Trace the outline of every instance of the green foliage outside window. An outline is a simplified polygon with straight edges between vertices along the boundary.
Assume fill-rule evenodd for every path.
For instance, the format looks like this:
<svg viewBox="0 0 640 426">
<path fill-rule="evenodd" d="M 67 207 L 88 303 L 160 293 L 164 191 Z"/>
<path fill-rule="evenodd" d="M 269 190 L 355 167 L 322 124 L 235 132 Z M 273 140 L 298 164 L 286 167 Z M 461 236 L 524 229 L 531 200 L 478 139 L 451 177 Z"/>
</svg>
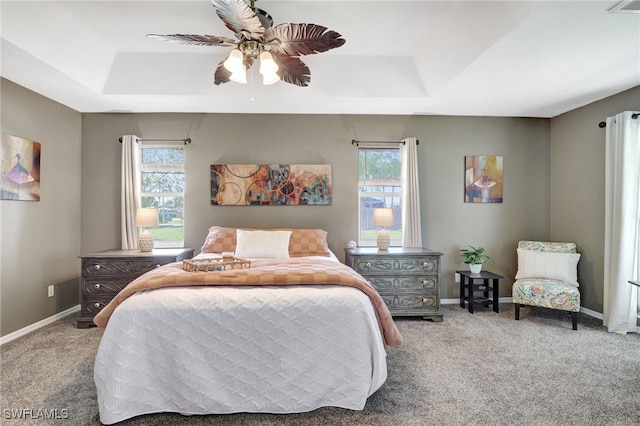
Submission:
<svg viewBox="0 0 640 426">
<path fill-rule="evenodd" d="M 158 218 L 159 226 L 150 230 L 158 247 L 183 246 L 184 240 L 184 225 L 183 221 L 184 209 L 185 176 L 184 167 L 185 154 L 183 147 L 143 147 L 141 151 L 141 167 L 142 171 L 141 178 L 141 207 L 152 207 L 158 209 Z"/>
<path fill-rule="evenodd" d="M 401 163 L 400 154 L 398 149 L 389 149 L 385 150 L 377 149 L 375 150 L 363 149 L 359 151 L 359 181 L 379 179 L 400 179 L 401 173 Z"/>
</svg>

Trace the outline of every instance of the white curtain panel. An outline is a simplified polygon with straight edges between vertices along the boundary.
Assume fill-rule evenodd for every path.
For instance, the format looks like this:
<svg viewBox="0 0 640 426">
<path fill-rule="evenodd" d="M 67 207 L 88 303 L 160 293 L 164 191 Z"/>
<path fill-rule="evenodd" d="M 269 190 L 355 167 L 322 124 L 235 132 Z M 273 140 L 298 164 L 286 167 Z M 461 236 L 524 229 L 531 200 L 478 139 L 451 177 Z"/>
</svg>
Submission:
<svg viewBox="0 0 640 426">
<path fill-rule="evenodd" d="M 632 112 L 627 111 L 606 119 L 606 131 L 605 214 L 604 304 L 603 311 L 603 323 L 609 331 L 623 334 L 640 331 L 637 326 L 638 305 L 638 287 L 628 283 L 629 280 L 640 280 L 640 119 L 631 119 Z"/>
<path fill-rule="evenodd" d="M 419 178 L 418 168 L 417 151 L 418 140 L 414 137 L 402 140 L 405 143 L 400 146 L 401 159 L 402 199 L 402 247 L 422 247 L 422 239 L 420 205 Z"/>
<path fill-rule="evenodd" d="M 139 206 L 140 194 L 140 184 L 139 180 L 140 172 L 140 149 L 137 136 L 131 135 L 124 135 L 122 138 L 122 165 L 121 188 L 121 249 L 138 249 L 138 230 L 135 224 L 135 214 Z"/>
</svg>

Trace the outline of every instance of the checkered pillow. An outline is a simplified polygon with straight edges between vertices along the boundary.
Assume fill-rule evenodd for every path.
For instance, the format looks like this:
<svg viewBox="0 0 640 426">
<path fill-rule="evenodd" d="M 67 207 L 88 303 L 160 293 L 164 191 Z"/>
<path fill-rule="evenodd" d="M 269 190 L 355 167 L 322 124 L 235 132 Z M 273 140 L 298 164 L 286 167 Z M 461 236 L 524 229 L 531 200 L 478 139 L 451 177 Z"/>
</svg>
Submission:
<svg viewBox="0 0 640 426">
<path fill-rule="evenodd" d="M 209 228 L 209 231 L 207 237 L 201 249 L 201 253 L 211 253 L 234 252 L 236 247 L 236 228 L 213 226 Z"/>
<path fill-rule="evenodd" d="M 290 229 L 292 232 L 289 245 L 289 253 L 290 257 L 319 256 L 330 256 L 330 254 L 326 240 L 327 232 L 321 229 Z"/>
</svg>

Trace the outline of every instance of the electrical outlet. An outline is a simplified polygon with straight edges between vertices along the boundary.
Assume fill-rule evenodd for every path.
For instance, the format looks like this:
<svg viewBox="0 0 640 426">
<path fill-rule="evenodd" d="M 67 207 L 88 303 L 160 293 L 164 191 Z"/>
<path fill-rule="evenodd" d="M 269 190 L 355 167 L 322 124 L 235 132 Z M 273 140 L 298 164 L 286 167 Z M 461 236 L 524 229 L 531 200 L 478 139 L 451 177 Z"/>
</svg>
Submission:
<svg viewBox="0 0 640 426">
<path fill-rule="evenodd" d="M 48 297 L 53 297 L 55 292 L 54 285 L 49 285 L 48 288 Z"/>
<path fill-rule="evenodd" d="M 458 283 L 460 282 L 460 275 L 459 273 L 455 273 L 455 282 Z"/>
</svg>

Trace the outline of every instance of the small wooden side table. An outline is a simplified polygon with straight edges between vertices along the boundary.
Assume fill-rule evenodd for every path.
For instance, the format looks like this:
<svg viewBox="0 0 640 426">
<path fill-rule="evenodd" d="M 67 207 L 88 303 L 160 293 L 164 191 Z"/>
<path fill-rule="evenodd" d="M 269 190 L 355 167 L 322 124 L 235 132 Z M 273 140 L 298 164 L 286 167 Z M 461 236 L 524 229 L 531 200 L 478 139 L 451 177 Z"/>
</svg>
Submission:
<svg viewBox="0 0 640 426">
<path fill-rule="evenodd" d="M 482 271 L 479 273 L 472 273 L 469 271 L 466 270 L 462 271 L 456 271 L 460 276 L 460 307 L 465 308 L 465 300 L 468 305 L 468 312 L 474 313 L 474 304 L 480 304 L 486 306 L 492 303 L 494 312 L 499 313 L 499 281 L 503 276 L 495 274 L 489 271 Z M 474 292 L 482 291 L 484 297 L 474 298 Z M 482 280 L 482 284 L 474 284 L 474 280 Z"/>
</svg>

